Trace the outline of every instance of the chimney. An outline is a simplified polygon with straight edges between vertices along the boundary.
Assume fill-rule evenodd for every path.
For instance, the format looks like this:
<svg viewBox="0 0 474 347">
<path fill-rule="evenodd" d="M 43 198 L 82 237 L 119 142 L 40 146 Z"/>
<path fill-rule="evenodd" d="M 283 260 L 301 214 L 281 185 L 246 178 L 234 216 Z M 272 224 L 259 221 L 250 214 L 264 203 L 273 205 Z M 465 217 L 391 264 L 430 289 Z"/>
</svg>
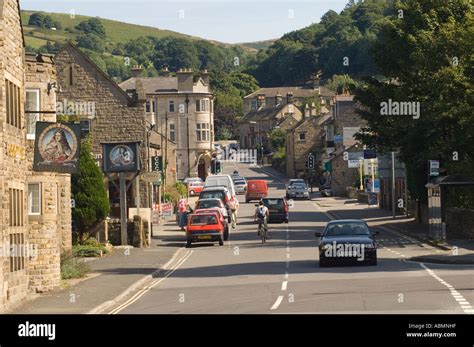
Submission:
<svg viewBox="0 0 474 347">
<path fill-rule="evenodd" d="M 265 94 L 258 94 L 257 97 L 257 107 L 258 109 L 262 108 L 266 106 L 266 103 Z"/>
<path fill-rule="evenodd" d="M 313 82 L 313 89 L 318 91 L 318 94 L 321 94 L 320 85 L 320 80 L 321 72 L 320 72 L 313 74 L 313 78 L 312 76 Z"/>
<path fill-rule="evenodd" d="M 305 118 L 309 118 L 311 114 L 311 111 L 308 104 L 305 105 L 304 116 Z"/>
<path fill-rule="evenodd" d="M 288 92 L 287 95 L 287 104 L 293 103 L 294 101 L 293 93 L 292 92 Z"/>
<path fill-rule="evenodd" d="M 276 96 L 276 105 L 278 105 L 282 103 L 283 99 L 281 94 L 279 92 Z"/>
<path fill-rule="evenodd" d="M 143 67 L 140 65 L 136 65 L 131 68 L 131 78 L 138 77 L 142 74 L 143 70 Z"/>
<path fill-rule="evenodd" d="M 178 91 L 181 92 L 191 92 L 193 91 L 194 81 L 194 77 L 192 69 L 181 69 L 177 72 L 178 80 Z"/>
<path fill-rule="evenodd" d="M 313 102 L 311 106 L 311 116 L 317 116 L 317 108 L 315 103 Z"/>
<path fill-rule="evenodd" d="M 207 69 L 205 69 L 201 74 L 201 78 L 202 78 L 205 84 L 209 86 L 210 82 L 210 78 L 209 73 Z"/>
<path fill-rule="evenodd" d="M 169 67 L 164 67 L 161 71 L 162 76 L 165 77 L 170 77 L 170 72 L 168 68 Z"/>
</svg>

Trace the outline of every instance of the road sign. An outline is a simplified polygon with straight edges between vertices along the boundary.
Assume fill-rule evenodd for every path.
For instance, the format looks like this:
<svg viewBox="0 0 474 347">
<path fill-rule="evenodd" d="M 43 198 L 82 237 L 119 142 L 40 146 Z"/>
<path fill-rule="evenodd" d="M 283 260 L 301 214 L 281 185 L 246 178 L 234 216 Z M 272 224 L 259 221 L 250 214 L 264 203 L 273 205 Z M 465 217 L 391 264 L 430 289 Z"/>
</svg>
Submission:
<svg viewBox="0 0 474 347">
<path fill-rule="evenodd" d="M 378 203 L 378 198 L 377 193 L 373 193 L 372 192 L 368 193 L 368 205 L 377 205 Z"/>
<path fill-rule="evenodd" d="M 438 160 L 430 160 L 429 163 L 429 176 L 439 176 L 439 172 L 440 164 Z"/>
<path fill-rule="evenodd" d="M 325 171 L 332 172 L 332 163 L 331 161 L 327 161 L 324 165 L 324 167 Z"/>
<path fill-rule="evenodd" d="M 338 144 L 339 143 L 343 143 L 343 135 L 334 135 L 334 143 Z"/>
<path fill-rule="evenodd" d="M 368 150 L 364 150 L 364 159 L 375 159 L 377 158 L 377 154 L 375 149 L 366 149 Z"/>
<path fill-rule="evenodd" d="M 161 181 L 161 173 L 159 172 L 146 172 L 140 175 L 140 179 L 146 182 L 156 182 Z"/>
<path fill-rule="evenodd" d="M 349 159 L 348 162 L 348 168 L 359 168 L 360 166 L 360 160 L 353 160 Z"/>
</svg>

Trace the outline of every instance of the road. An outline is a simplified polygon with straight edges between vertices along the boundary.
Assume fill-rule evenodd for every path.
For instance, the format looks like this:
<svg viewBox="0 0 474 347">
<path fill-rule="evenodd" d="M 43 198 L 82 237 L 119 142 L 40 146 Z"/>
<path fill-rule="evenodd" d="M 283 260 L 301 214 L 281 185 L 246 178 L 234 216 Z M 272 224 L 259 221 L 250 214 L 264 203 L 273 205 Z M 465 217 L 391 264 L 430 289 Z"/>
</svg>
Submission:
<svg viewBox="0 0 474 347">
<path fill-rule="evenodd" d="M 471 304 L 474 304 L 474 270 L 472 266 L 434 265 L 405 261 L 406 258 L 431 251 L 415 241 L 380 228 L 378 258 L 378 266 L 341 266 L 322 268 L 318 266 L 317 243 L 314 232 L 321 231 L 330 217 L 315 203 L 322 199 L 315 193 L 311 201 L 297 201 L 291 211 L 289 224 L 270 224 L 270 241 L 263 246 L 256 233 L 256 226 L 253 222 L 254 203 L 241 203 L 237 229 L 231 231 L 231 239 L 222 246 L 207 244 L 199 244 L 190 249 L 184 248 L 185 240 L 184 233 L 176 229 L 176 236 L 168 242 L 182 239 L 183 247 L 161 273 L 146 287 L 135 293 L 109 313 L 117 314 L 198 313 L 441 313 L 474 313 Z M 236 169 L 246 178 L 265 178 L 269 180 L 270 196 L 279 197 L 284 195 L 285 183 L 259 169 L 243 164 L 228 164 L 225 169 L 228 173 Z"/>
</svg>

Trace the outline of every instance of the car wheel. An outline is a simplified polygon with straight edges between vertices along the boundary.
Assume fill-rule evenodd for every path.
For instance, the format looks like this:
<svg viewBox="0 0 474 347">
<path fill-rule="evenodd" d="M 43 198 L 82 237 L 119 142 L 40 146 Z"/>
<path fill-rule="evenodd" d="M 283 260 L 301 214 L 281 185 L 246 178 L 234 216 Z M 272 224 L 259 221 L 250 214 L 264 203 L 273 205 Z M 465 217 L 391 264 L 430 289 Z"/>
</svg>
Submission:
<svg viewBox="0 0 474 347">
<path fill-rule="evenodd" d="M 284 221 L 287 225 L 289 223 L 289 219 L 285 219 Z"/>
<path fill-rule="evenodd" d="M 186 247 L 187 248 L 191 248 L 192 244 L 190 241 L 187 241 L 185 248 Z"/>
<path fill-rule="evenodd" d="M 221 235 L 221 238 L 219 240 L 219 245 L 222 246 L 224 245 L 224 235 Z"/>
</svg>

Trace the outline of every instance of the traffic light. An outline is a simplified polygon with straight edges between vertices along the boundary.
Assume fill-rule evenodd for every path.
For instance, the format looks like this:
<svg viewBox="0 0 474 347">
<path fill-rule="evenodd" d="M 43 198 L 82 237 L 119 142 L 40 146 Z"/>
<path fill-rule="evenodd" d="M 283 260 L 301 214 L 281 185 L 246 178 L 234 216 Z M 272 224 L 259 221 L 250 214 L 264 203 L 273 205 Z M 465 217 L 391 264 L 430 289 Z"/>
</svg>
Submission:
<svg viewBox="0 0 474 347">
<path fill-rule="evenodd" d="M 312 170 L 313 169 L 315 168 L 314 157 L 312 154 L 308 156 L 308 168 Z"/>
<path fill-rule="evenodd" d="M 215 174 L 216 172 L 216 163 L 217 159 L 213 158 L 212 157 L 210 165 L 211 173 L 211 174 Z"/>
<path fill-rule="evenodd" d="M 216 160 L 215 164 L 216 170 L 215 168 L 216 173 L 221 173 L 221 162 L 218 160 Z"/>
</svg>

